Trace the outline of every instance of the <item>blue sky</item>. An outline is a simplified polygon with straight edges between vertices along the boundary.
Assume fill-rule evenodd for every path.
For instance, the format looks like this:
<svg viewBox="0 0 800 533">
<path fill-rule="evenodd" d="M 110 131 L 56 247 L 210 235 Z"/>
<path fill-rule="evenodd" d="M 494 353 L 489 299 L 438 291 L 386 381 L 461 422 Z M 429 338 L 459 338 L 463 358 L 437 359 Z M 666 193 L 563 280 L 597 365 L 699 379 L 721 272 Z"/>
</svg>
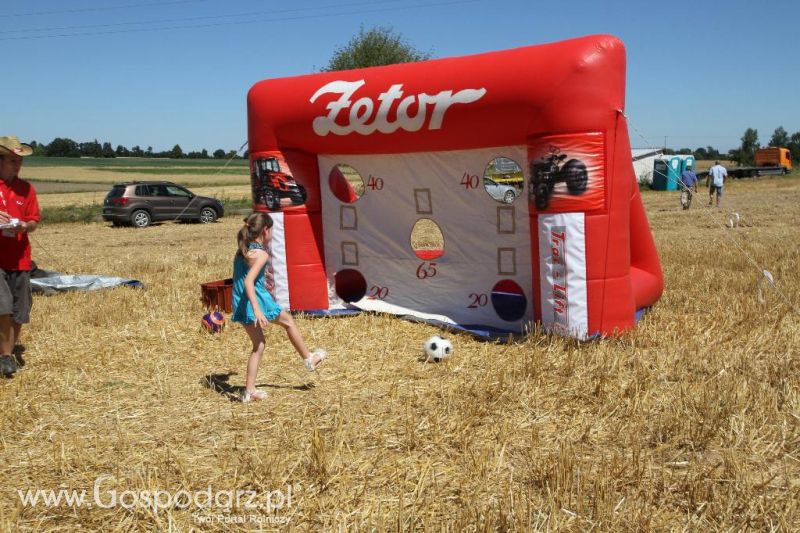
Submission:
<svg viewBox="0 0 800 533">
<path fill-rule="evenodd" d="M 185 150 L 238 149 L 246 140 L 246 93 L 257 80 L 316 72 L 362 27 L 391 26 L 417 48 L 438 57 L 457 56 L 562 40 L 590 34 L 609 33 L 623 39 L 628 53 L 627 104 L 632 146 L 663 146 L 675 148 L 711 145 L 723 151 L 737 146 L 746 127 L 757 128 L 761 144 L 766 144 L 775 128 L 782 125 L 790 134 L 800 130 L 800 71 L 797 67 L 799 1 L 777 0 L 763 4 L 743 0 L 650 2 L 629 0 L 552 2 L 513 0 L 408 0 L 404 1 L 332 0 L 261 1 L 253 0 L 73 0 L 31 0 L 4 4 L 0 20 L 0 40 L 5 70 L 0 90 L 2 135 L 16 134 L 24 141 L 50 142 L 54 137 L 68 137 L 79 142 L 94 140 L 163 151 L 177 143 Z"/>
</svg>

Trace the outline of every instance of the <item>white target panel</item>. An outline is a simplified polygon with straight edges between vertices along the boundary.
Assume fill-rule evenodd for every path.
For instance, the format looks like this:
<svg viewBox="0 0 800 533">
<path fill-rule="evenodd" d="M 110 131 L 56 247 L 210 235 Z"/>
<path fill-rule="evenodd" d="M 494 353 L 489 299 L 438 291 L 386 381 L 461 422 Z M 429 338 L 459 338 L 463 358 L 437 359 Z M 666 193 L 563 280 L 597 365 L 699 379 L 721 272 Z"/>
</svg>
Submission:
<svg viewBox="0 0 800 533">
<path fill-rule="evenodd" d="M 477 324 L 494 328 L 518 332 L 533 320 L 530 228 L 526 185 L 529 181 L 526 146 L 508 146 L 458 151 L 422 152 L 404 154 L 318 155 L 326 274 L 332 280 L 345 270 L 348 275 L 363 276 L 363 291 L 344 296 L 350 303 L 358 308 L 414 315 L 466 326 Z M 363 191 L 355 201 L 343 201 L 331 190 L 330 177 L 337 165 L 345 165 L 355 170 L 363 181 Z M 487 167 L 499 161 L 506 164 L 516 162 L 524 177 L 514 198 L 507 185 L 484 180 Z M 423 218 L 427 228 L 438 226 L 443 240 L 441 255 L 430 249 L 415 251 L 411 241 L 413 228 Z M 332 307 L 342 303 L 332 290 Z"/>
</svg>

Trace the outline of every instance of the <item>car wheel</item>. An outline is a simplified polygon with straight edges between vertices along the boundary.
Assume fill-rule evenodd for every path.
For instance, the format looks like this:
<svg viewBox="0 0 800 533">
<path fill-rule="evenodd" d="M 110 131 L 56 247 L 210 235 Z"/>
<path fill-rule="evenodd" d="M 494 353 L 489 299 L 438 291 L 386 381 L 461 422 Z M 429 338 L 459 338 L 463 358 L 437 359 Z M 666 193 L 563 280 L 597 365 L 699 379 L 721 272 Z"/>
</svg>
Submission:
<svg viewBox="0 0 800 533">
<path fill-rule="evenodd" d="M 151 222 L 151 216 L 147 211 L 143 210 L 137 210 L 132 213 L 131 217 L 131 221 L 132 225 L 139 228 L 143 228 L 149 226 Z"/>
<path fill-rule="evenodd" d="M 540 184 L 535 187 L 535 203 L 537 210 L 542 211 L 548 208 L 550 197 L 550 189 L 544 184 Z"/>
<path fill-rule="evenodd" d="M 301 200 L 300 203 L 302 204 L 306 202 L 307 200 L 307 192 L 304 186 L 298 184 L 297 187 L 299 191 Z"/>
<path fill-rule="evenodd" d="M 209 207 L 205 207 L 201 209 L 199 218 L 200 222 L 206 224 L 215 222 L 217 219 L 217 213 L 213 208 Z"/>
<path fill-rule="evenodd" d="M 504 203 L 510 204 L 514 202 L 516 195 L 513 190 L 508 190 L 504 195 L 503 199 Z"/>
<path fill-rule="evenodd" d="M 277 194 L 274 190 L 266 190 L 264 196 L 264 202 L 267 208 L 274 211 L 280 209 L 280 199 Z"/>
</svg>

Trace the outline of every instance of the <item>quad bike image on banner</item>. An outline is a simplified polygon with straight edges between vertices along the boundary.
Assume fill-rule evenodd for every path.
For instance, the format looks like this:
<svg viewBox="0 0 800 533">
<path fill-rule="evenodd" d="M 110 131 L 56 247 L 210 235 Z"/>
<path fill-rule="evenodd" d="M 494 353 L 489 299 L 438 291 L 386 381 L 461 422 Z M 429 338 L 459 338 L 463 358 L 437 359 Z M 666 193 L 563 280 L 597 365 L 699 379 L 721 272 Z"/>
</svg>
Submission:
<svg viewBox="0 0 800 533">
<path fill-rule="evenodd" d="M 529 203 L 532 210 L 549 213 L 585 212 L 600 212 L 606 209 L 606 199 L 604 150 L 605 142 L 602 133 L 590 131 L 550 135 L 529 139 L 528 145 L 529 179 Z"/>
<path fill-rule="evenodd" d="M 533 197 L 536 208 L 541 211 L 548 209 L 556 183 L 566 183 L 567 191 L 573 195 L 580 195 L 587 191 L 588 177 L 588 171 L 585 163 L 577 159 L 570 159 L 564 163 L 569 154 L 562 153 L 557 146 L 551 146 L 547 155 L 531 162 L 531 174 L 530 193 Z"/>
<path fill-rule="evenodd" d="M 282 208 L 303 205 L 307 199 L 306 188 L 299 184 L 289 175 L 281 171 L 279 161 L 273 157 L 255 159 L 252 166 L 251 179 L 253 198 L 257 204 L 261 204 L 274 211 Z"/>
</svg>

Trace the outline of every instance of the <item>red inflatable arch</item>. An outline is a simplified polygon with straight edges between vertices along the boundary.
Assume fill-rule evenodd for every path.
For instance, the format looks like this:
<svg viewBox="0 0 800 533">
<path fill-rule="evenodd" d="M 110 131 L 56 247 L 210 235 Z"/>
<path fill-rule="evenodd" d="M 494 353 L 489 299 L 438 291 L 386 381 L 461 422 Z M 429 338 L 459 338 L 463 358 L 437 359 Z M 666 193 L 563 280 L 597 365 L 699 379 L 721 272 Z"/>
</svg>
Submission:
<svg viewBox="0 0 800 533">
<path fill-rule="evenodd" d="M 604 35 L 471 56 L 261 81 L 248 94 L 249 140 L 254 209 L 270 212 L 275 220 L 273 274 L 275 295 L 280 304 L 295 310 L 363 309 L 410 315 L 488 334 L 523 333 L 538 321 L 545 329 L 580 338 L 623 331 L 635 325 L 637 312 L 655 303 L 663 290 L 662 270 L 638 192 L 624 116 L 625 56 L 621 41 Z M 427 228 L 439 228 L 442 239 L 414 244 L 412 230 L 423 218 Z"/>
</svg>

